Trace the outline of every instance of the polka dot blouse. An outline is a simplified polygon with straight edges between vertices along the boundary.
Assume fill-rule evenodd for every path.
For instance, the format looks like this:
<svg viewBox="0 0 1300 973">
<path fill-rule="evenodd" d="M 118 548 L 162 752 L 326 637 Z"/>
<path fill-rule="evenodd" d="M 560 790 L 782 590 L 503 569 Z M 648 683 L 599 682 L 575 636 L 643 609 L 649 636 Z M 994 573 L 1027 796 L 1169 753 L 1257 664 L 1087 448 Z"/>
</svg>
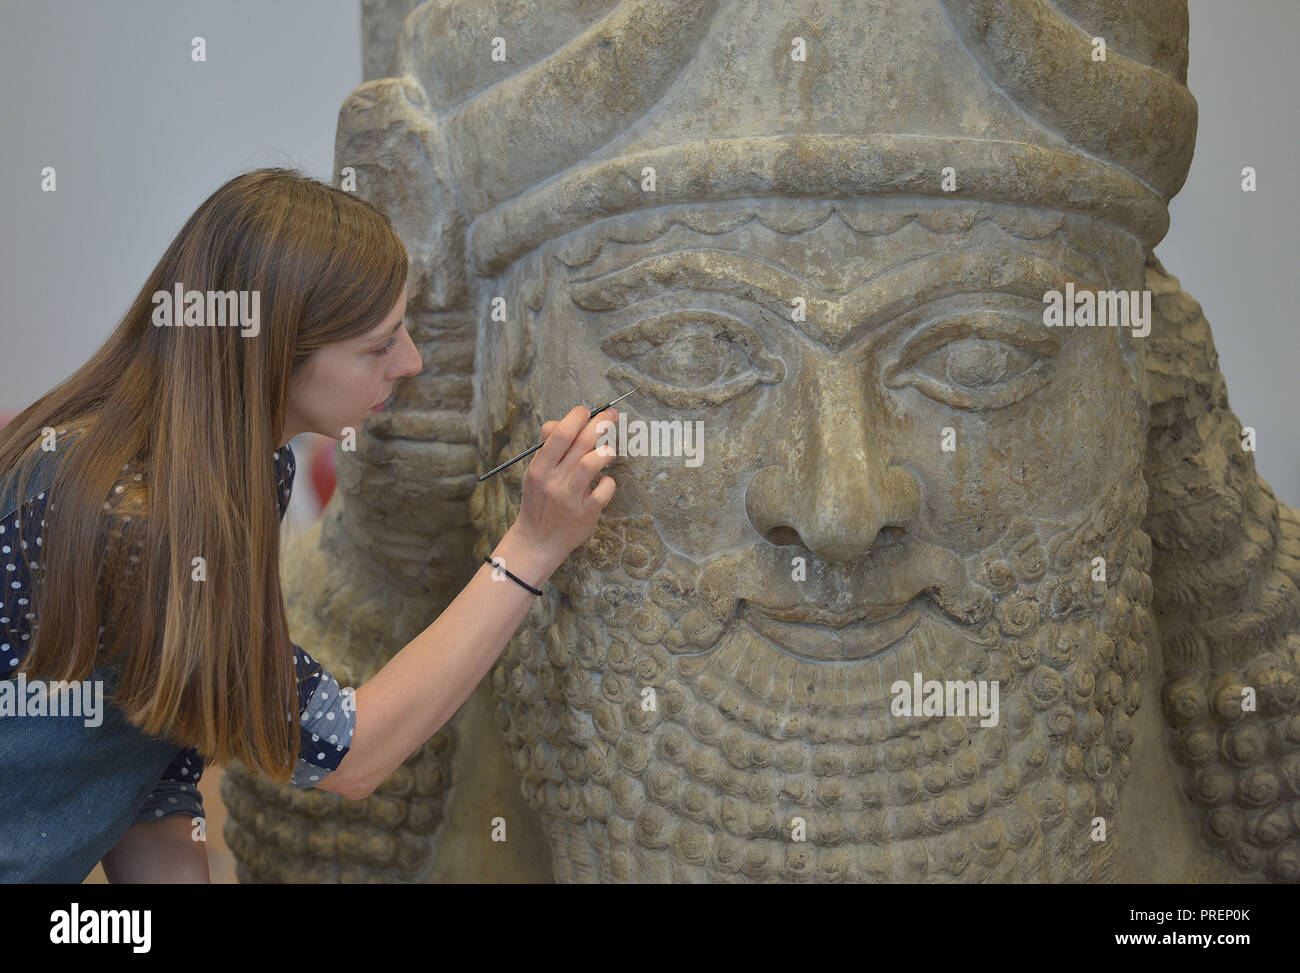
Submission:
<svg viewBox="0 0 1300 973">
<path fill-rule="evenodd" d="M 315 786 L 337 768 L 348 751 L 355 727 L 355 712 L 348 697 L 352 690 L 343 690 L 333 676 L 300 647 L 293 644 L 301 718 L 300 757 L 291 781 L 293 787 L 304 788 Z M 22 537 L 16 510 L 0 511 L 0 572 L 3 576 L 3 593 L 0 597 L 0 681 L 19 666 L 26 654 L 34 616 L 29 610 L 31 580 L 24 557 L 15 557 L 15 545 L 38 552 L 42 542 L 46 491 L 40 491 L 27 498 L 22 506 Z M 137 813 L 133 823 L 159 819 L 176 813 L 200 818 L 205 813 L 197 786 L 204 769 L 204 760 L 194 749 L 180 748 Z M 295 456 L 287 443 L 273 454 L 281 520 L 287 510 L 295 472 Z M 34 568 L 39 566 L 39 556 L 27 555 Z"/>
</svg>

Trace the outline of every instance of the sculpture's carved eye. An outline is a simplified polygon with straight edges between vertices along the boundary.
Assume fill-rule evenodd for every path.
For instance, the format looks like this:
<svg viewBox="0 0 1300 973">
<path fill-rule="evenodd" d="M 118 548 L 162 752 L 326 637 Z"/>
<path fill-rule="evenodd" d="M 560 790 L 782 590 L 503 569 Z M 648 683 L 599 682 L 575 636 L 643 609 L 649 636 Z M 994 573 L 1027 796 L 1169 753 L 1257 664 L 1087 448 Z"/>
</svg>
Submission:
<svg viewBox="0 0 1300 973">
<path fill-rule="evenodd" d="M 716 406 L 746 391 L 759 382 L 777 382 L 784 376 L 783 362 L 766 352 L 757 333 L 731 316 L 715 311 L 681 310 L 641 321 L 605 337 L 599 345 L 606 354 L 623 362 L 607 371 L 607 378 L 618 387 L 617 378 L 651 393 L 668 407 L 685 409 Z"/>
<path fill-rule="evenodd" d="M 1060 342 L 1053 337 L 1039 337 L 1033 333 L 1033 325 L 988 327 L 990 315 L 947 322 L 926 330 L 905 348 L 898 361 L 885 370 L 884 380 L 887 387 L 896 388 L 911 385 L 930 398 L 955 408 L 970 410 L 1000 409 L 1018 402 L 1050 382 L 1054 372 L 1054 361 L 1040 353 L 1055 354 Z"/>
</svg>

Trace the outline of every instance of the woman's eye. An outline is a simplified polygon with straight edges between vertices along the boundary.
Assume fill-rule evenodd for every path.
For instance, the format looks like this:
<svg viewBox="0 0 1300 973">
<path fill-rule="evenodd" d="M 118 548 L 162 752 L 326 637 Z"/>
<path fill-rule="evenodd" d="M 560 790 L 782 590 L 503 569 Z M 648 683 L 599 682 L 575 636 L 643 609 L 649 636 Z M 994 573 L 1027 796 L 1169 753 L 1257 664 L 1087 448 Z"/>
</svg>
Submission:
<svg viewBox="0 0 1300 973">
<path fill-rule="evenodd" d="M 397 340 L 395 336 L 387 341 L 381 348 L 373 353 L 380 357 L 386 356 L 395 347 Z"/>
<path fill-rule="evenodd" d="M 671 408 L 697 408 L 707 405 L 718 405 L 753 387 L 757 382 L 778 382 L 785 372 L 782 363 L 764 350 L 760 339 L 751 329 L 725 316 L 695 312 L 679 312 L 636 324 L 604 338 L 600 345 L 607 354 L 624 362 L 611 368 L 607 375 L 611 382 L 621 377 L 647 391 Z M 721 325 L 712 323 L 722 318 Z"/>
<path fill-rule="evenodd" d="M 952 407 L 971 410 L 1000 409 L 1019 401 L 1049 383 L 1054 367 L 1052 361 L 1021 349 L 1001 340 L 967 337 L 935 348 L 916 362 L 914 366 L 887 374 L 884 383 L 893 389 L 910 384 L 929 397 Z"/>
</svg>

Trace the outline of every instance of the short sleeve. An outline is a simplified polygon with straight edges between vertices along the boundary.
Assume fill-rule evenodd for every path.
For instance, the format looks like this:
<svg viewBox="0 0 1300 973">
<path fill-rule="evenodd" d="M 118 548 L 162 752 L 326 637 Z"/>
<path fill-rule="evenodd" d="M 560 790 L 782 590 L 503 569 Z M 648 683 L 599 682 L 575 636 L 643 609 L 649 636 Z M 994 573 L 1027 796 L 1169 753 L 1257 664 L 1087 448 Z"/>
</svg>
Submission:
<svg viewBox="0 0 1300 973">
<path fill-rule="evenodd" d="M 186 814 L 193 818 L 205 818 L 201 794 L 197 786 L 204 767 L 204 761 L 197 751 L 190 749 L 181 749 L 163 774 L 138 814 L 132 824 L 144 823 L 176 814 Z"/>
<path fill-rule="evenodd" d="M 0 679 L 8 678 L 29 652 L 33 617 L 31 602 L 34 586 L 40 582 L 40 561 L 46 494 L 43 490 L 23 503 L 20 510 L 11 511 L 0 523 L 0 585 L 4 586 L 0 598 Z"/>
<path fill-rule="evenodd" d="M 337 769 L 349 750 L 355 727 L 354 689 L 341 687 L 336 678 L 300 647 L 294 644 L 295 664 L 298 675 L 298 688 L 301 707 L 300 757 L 290 782 L 293 787 L 306 788 L 316 786 L 330 773 Z"/>
<path fill-rule="evenodd" d="M 273 453 L 274 469 L 276 480 L 276 496 L 280 517 L 282 521 L 288 509 L 296 471 L 296 460 L 291 444 L 287 443 Z"/>
</svg>

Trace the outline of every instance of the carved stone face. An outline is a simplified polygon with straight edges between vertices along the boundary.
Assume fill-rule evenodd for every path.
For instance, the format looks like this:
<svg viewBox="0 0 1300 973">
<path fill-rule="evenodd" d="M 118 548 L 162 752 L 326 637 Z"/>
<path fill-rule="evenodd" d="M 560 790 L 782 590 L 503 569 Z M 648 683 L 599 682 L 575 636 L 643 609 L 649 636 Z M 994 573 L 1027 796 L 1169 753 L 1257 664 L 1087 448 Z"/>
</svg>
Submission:
<svg viewBox="0 0 1300 973">
<path fill-rule="evenodd" d="M 1141 290 L 1143 251 L 1129 235 L 1083 218 L 992 205 L 842 200 L 831 202 L 766 200 L 664 208 L 594 224 L 541 249 L 507 273 L 502 293 L 528 324 L 507 342 L 538 355 L 508 393 L 523 421 L 503 430 L 502 457 L 534 440 L 541 421 L 638 386 L 619 406 L 629 422 L 674 421 L 704 430 L 702 462 L 679 456 L 630 456 L 609 467 L 619 486 L 594 535 L 553 579 L 568 597 L 548 593 L 493 672 L 516 765 L 551 837 L 557 880 L 595 874 L 604 880 L 1079 880 L 1104 877 L 1112 855 L 1095 822 L 1112 817 L 1126 772 L 1145 649 L 1151 543 L 1140 529 L 1147 494 L 1141 471 L 1146 425 L 1135 340 L 1115 328 L 1046 328 L 1042 296 L 1055 288 Z M 998 724 L 974 714 L 897 714 L 893 683 L 997 680 Z M 499 502 L 491 508 L 489 532 L 506 529 Z M 517 506 L 520 472 L 508 480 Z"/>
</svg>

